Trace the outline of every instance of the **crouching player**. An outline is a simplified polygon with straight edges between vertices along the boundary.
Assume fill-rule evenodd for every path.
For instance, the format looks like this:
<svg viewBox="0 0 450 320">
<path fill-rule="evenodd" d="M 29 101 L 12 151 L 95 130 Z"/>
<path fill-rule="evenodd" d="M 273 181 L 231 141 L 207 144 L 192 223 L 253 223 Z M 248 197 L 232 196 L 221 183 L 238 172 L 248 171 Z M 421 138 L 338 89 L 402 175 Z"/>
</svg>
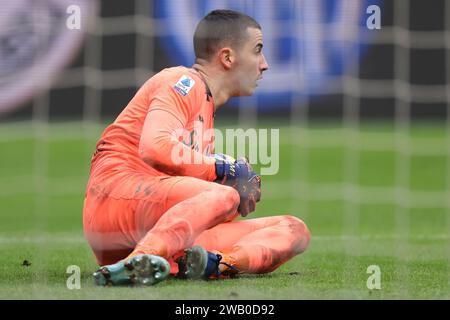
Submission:
<svg viewBox="0 0 450 320">
<path fill-rule="evenodd" d="M 93 274 L 98 285 L 140 284 L 151 285 L 164 280 L 170 273 L 185 278 L 210 278 L 239 273 L 269 273 L 307 248 L 310 235 L 305 223 L 296 217 L 284 215 L 238 221 L 234 221 L 239 215 L 244 216 L 253 211 L 260 198 L 261 180 L 244 158 L 236 160 L 224 155 L 212 154 L 214 137 L 205 138 L 197 132 L 199 123 L 203 131 L 213 128 L 215 111 L 231 97 L 251 95 L 268 66 L 262 51 L 263 43 L 261 27 L 253 18 L 238 12 L 227 10 L 214 10 L 200 21 L 194 34 L 195 64 L 190 68 L 180 66 L 163 70 L 145 83 L 114 122 L 103 132 L 92 158 L 90 175 L 85 196 L 83 220 L 85 235 L 101 268 Z M 173 153 L 175 149 L 199 161 L 189 162 L 174 161 Z M 173 133 L 182 130 L 190 132 L 185 139 L 174 139 Z"/>
</svg>

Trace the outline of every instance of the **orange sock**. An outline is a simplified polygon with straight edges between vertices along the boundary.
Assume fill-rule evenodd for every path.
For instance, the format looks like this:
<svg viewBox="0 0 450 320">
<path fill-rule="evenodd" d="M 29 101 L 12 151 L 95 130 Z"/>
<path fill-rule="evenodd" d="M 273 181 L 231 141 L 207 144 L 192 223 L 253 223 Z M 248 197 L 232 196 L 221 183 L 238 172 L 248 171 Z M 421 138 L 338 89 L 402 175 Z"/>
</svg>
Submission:
<svg viewBox="0 0 450 320">
<path fill-rule="evenodd" d="M 219 254 L 222 256 L 221 262 L 224 262 L 219 265 L 219 270 L 222 275 L 233 275 L 238 273 L 242 273 L 242 271 L 247 269 L 248 261 L 244 255 L 243 256 L 236 259 L 236 257 L 235 253 L 227 253 L 216 251 L 213 252 Z"/>
</svg>

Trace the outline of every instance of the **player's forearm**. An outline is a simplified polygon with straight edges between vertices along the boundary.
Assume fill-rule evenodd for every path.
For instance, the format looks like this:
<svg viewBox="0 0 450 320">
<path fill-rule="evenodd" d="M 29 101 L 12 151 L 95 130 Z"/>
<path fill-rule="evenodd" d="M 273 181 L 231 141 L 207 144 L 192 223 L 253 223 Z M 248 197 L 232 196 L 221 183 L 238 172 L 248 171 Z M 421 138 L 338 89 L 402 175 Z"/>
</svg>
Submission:
<svg viewBox="0 0 450 320">
<path fill-rule="evenodd" d="M 215 159 L 202 154 L 194 150 L 180 142 L 175 140 L 167 133 L 162 133 L 150 140 L 142 140 L 140 146 L 140 157 L 146 163 L 159 171 L 172 175 L 189 176 L 213 182 L 216 178 L 215 167 Z"/>
<path fill-rule="evenodd" d="M 214 181 L 216 177 L 215 168 L 215 162 L 214 158 L 204 155 L 181 142 L 180 140 L 186 132 L 185 129 L 186 124 L 182 117 L 166 110 L 159 109 L 158 106 L 153 106 L 152 110 L 148 113 L 143 126 L 139 148 L 139 154 L 142 160 L 159 171 L 172 175 L 189 176 L 209 181 Z"/>
</svg>

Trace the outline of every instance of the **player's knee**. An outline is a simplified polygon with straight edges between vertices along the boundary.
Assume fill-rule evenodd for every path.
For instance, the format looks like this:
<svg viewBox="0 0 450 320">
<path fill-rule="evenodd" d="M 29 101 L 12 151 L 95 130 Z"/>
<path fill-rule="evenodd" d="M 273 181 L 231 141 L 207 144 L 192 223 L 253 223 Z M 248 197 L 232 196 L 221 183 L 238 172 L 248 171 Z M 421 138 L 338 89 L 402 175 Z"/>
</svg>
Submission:
<svg viewBox="0 0 450 320">
<path fill-rule="evenodd" d="M 287 223 L 291 234 L 297 239 L 295 247 L 296 253 L 300 253 L 306 250 L 310 242 L 311 234 L 305 222 L 298 218 L 294 216 L 286 215 L 282 217 Z"/>
<path fill-rule="evenodd" d="M 226 186 L 220 186 L 222 187 L 218 188 L 217 193 L 219 203 L 223 204 L 223 208 L 224 208 L 226 212 L 234 212 L 238 207 L 240 202 L 240 198 L 239 194 L 234 188 Z"/>
</svg>

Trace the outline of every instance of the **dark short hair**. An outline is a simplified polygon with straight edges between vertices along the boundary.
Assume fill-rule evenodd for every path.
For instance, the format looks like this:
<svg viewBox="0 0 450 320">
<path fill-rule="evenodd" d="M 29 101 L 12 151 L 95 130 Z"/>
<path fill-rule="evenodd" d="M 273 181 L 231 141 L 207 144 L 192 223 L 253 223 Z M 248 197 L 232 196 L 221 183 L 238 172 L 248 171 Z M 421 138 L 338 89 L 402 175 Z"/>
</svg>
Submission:
<svg viewBox="0 0 450 320">
<path fill-rule="evenodd" d="M 210 60 L 213 54 L 218 50 L 220 45 L 228 45 L 235 49 L 247 36 L 246 32 L 248 28 L 254 28 L 261 29 L 261 26 L 251 17 L 243 13 L 231 10 L 214 10 L 209 13 L 198 23 L 193 40 L 196 58 Z"/>
</svg>

